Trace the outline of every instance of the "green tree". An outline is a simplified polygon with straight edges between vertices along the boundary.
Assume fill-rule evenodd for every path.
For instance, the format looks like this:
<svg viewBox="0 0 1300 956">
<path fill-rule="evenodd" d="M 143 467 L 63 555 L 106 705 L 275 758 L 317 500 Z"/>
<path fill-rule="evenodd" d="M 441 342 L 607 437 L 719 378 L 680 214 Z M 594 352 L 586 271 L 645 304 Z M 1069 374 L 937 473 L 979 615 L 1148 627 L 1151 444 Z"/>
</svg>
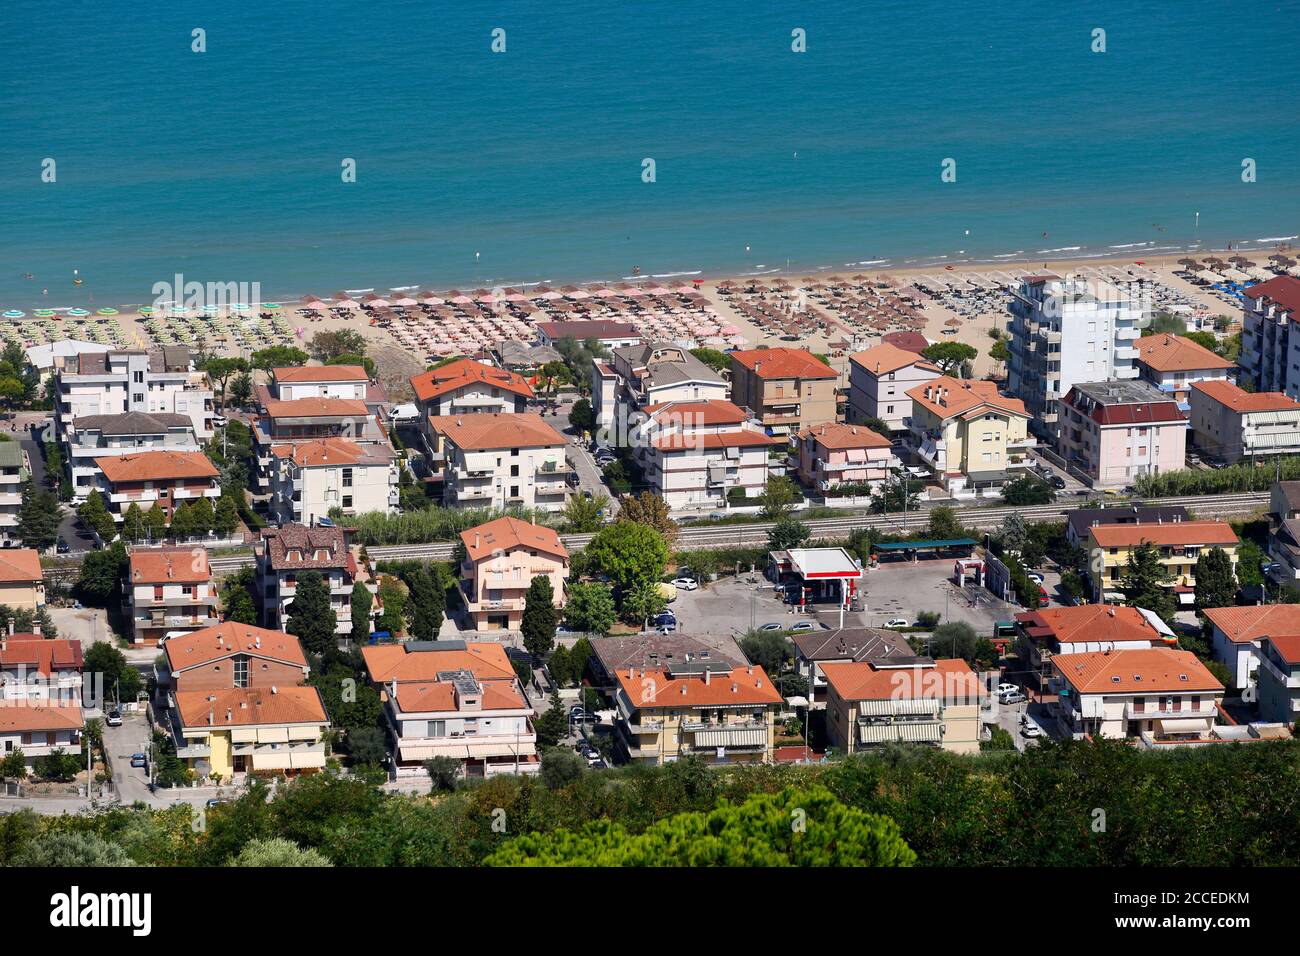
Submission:
<svg viewBox="0 0 1300 956">
<path fill-rule="evenodd" d="M 928 536 L 936 540 L 950 540 L 968 537 L 966 529 L 962 526 L 955 510 L 947 506 L 937 506 L 930 509 L 928 517 Z"/>
<path fill-rule="evenodd" d="M 1004 364 L 1009 360 L 1009 349 L 1006 339 L 999 337 L 989 349 L 989 356 L 995 363 Z"/>
<path fill-rule="evenodd" d="M 331 604 L 328 586 L 319 571 L 307 570 L 298 575 L 293 599 L 286 609 L 288 618 L 285 631 L 298 637 L 307 651 L 319 657 L 337 646 L 336 628 L 337 618 Z"/>
<path fill-rule="evenodd" d="M 228 382 L 231 378 L 240 373 L 247 373 L 250 367 L 248 361 L 241 358 L 221 357 L 212 357 L 203 362 L 200 367 L 201 371 L 205 372 L 215 388 L 217 395 L 217 407 L 220 412 L 224 406 L 225 396 Z"/>
<path fill-rule="evenodd" d="M 274 837 L 266 839 L 255 839 L 248 842 L 227 865 L 233 867 L 251 867 L 256 868 L 279 867 L 329 867 L 333 866 L 329 859 L 314 848 L 304 848 L 287 839 Z"/>
<path fill-rule="evenodd" d="M 789 787 L 778 793 L 755 793 L 740 804 L 723 800 L 711 811 L 680 813 L 655 823 L 639 834 L 630 833 L 622 824 L 604 820 L 588 823 L 574 831 L 561 827 L 547 833 L 531 833 L 505 842 L 484 860 L 490 866 L 720 866 L 751 867 L 788 866 L 912 866 L 917 859 L 892 819 L 844 804 L 826 787 L 814 786 L 802 791 Z"/>
<path fill-rule="evenodd" d="M 587 771 L 587 764 L 575 751 L 557 747 L 545 751 L 542 756 L 539 775 L 542 783 L 549 790 L 558 790 L 574 782 Z"/>
<path fill-rule="evenodd" d="M 596 427 L 595 415 L 590 401 L 584 397 L 575 402 L 568 416 L 569 424 L 580 434 L 585 432 L 589 433 L 594 431 Z"/>
<path fill-rule="evenodd" d="M 412 611 L 411 626 L 411 633 L 417 640 L 432 640 L 436 638 L 442 626 L 445 608 L 445 592 L 435 585 L 429 566 L 416 565 L 402 576 L 408 588 Z"/>
<path fill-rule="evenodd" d="M 63 515 L 63 509 L 56 495 L 49 491 L 35 489 L 29 476 L 20 486 L 21 503 L 18 513 L 18 534 L 24 547 L 44 551 L 53 546 L 58 538 L 58 531 Z"/>
<path fill-rule="evenodd" d="M 1176 605 L 1172 591 L 1165 584 L 1169 577 L 1167 570 L 1161 562 L 1159 550 L 1149 542 L 1144 541 L 1131 551 L 1120 578 L 1121 588 L 1129 605 L 1150 610 L 1168 624 L 1174 620 Z"/>
<path fill-rule="evenodd" d="M 554 603 L 554 593 L 550 578 L 544 574 L 533 578 L 526 593 L 521 625 L 524 648 L 538 660 L 547 654 L 554 645 L 558 616 Z"/>
<path fill-rule="evenodd" d="M 659 581 L 663 576 L 668 557 L 668 548 L 659 532 L 645 525 L 621 521 L 600 529 L 581 553 L 582 564 L 593 573 L 604 573 L 621 594 L 639 583 Z"/>
<path fill-rule="evenodd" d="M 102 686 L 106 697 L 114 697 L 123 701 L 133 701 L 139 691 L 143 689 L 143 682 L 139 671 L 129 664 L 121 651 L 106 641 L 97 641 L 85 652 L 83 665 L 84 673 L 88 675 L 102 675 Z"/>
<path fill-rule="evenodd" d="M 250 404 L 253 396 L 253 382 L 249 373 L 241 372 L 235 376 L 230 383 L 228 392 L 230 400 L 235 407 L 244 408 Z"/>
<path fill-rule="evenodd" d="M 383 764 L 387 754 L 385 733 L 377 727 L 371 725 L 357 727 L 348 731 L 346 740 L 348 753 L 354 766 L 358 765 L 379 767 Z M 330 722 L 335 722 L 332 713 Z"/>
<path fill-rule="evenodd" d="M 204 497 L 197 499 L 190 507 L 190 525 L 192 532 L 195 536 L 206 535 L 211 532 L 214 522 L 214 511 L 210 499 Z"/>
<path fill-rule="evenodd" d="M 365 338 L 360 332 L 349 328 L 320 332 L 314 335 L 308 346 L 310 353 L 319 360 L 324 362 L 341 355 L 365 355 L 367 344 Z"/>
<path fill-rule="evenodd" d="M 740 642 L 740 647 L 746 658 L 751 663 L 762 668 L 773 680 L 793 657 L 793 647 L 788 636 L 780 632 L 766 631 L 749 631 Z"/>
<path fill-rule="evenodd" d="M 644 491 L 634 496 L 625 496 L 620 502 L 618 521 L 627 521 L 646 525 L 658 531 L 669 548 L 674 545 L 679 528 L 676 522 L 672 519 L 669 506 L 663 498 L 651 491 Z"/>
<path fill-rule="evenodd" d="M 1227 607 L 1233 606 L 1236 600 L 1237 584 L 1235 579 L 1231 560 L 1223 549 L 1216 546 L 1198 556 L 1195 569 L 1195 598 L 1197 607 L 1201 609 Z"/>
<path fill-rule="evenodd" d="M 768 534 L 768 546 L 770 550 L 784 550 L 801 547 L 808 543 L 811 537 L 811 532 L 808 526 L 787 515 L 784 515 L 777 519 L 774 525 Z"/>
<path fill-rule="evenodd" d="M 44 867 L 75 868 L 100 867 L 130 867 L 136 865 L 120 846 L 90 832 L 57 831 L 46 833 L 31 840 L 17 855 L 13 865 L 24 867 Z"/>
<path fill-rule="evenodd" d="M 548 699 L 548 708 L 534 721 L 538 747 L 544 749 L 553 747 L 568 734 L 569 728 L 568 716 L 557 690 L 553 689 Z"/>
<path fill-rule="evenodd" d="M 458 784 L 461 771 L 460 762 L 448 756 L 437 756 L 426 760 L 423 765 L 431 781 L 431 793 L 442 793 L 454 791 Z"/>
<path fill-rule="evenodd" d="M 564 530 L 569 533 L 589 533 L 597 531 L 602 525 L 602 512 L 609 502 L 607 495 L 601 494 L 589 499 L 582 495 L 573 495 L 567 500 L 563 513 Z"/>
<path fill-rule="evenodd" d="M 902 512 L 905 506 L 908 511 L 917 509 L 918 496 L 920 483 L 908 478 L 892 478 L 879 483 L 873 492 L 871 500 L 871 512 L 877 514 Z"/>
<path fill-rule="evenodd" d="M 156 542 L 164 540 L 167 535 L 167 521 L 166 514 L 156 501 L 149 510 L 144 513 L 142 525 L 144 533 L 144 540 Z"/>
<path fill-rule="evenodd" d="M 567 588 L 564 614 L 565 624 L 569 629 L 587 633 L 606 634 L 617 618 L 617 613 L 611 590 L 607 585 L 598 582 L 586 583 L 570 583 Z"/>
<path fill-rule="evenodd" d="M 92 606 L 104 607 L 118 599 L 121 593 L 121 583 L 125 578 L 129 565 L 129 557 L 124 543 L 120 540 L 115 542 L 105 550 L 90 551 L 85 554 L 79 572 L 76 588 L 77 593 L 81 600 Z"/>
<path fill-rule="evenodd" d="M 698 347 L 690 350 L 691 354 L 719 374 L 729 373 L 730 365 L 730 357 L 725 353 L 716 349 L 705 347 Z"/>
<path fill-rule="evenodd" d="M 253 595 L 254 581 L 254 570 L 250 567 L 244 567 L 229 575 L 224 579 L 220 593 L 221 605 L 224 620 L 251 625 L 257 625 L 257 610 Z"/>
<path fill-rule="evenodd" d="M 1013 512 L 1004 517 L 998 537 L 1002 548 L 1017 555 L 1023 553 L 1029 545 L 1029 527 L 1022 514 L 1018 512 Z"/>
<path fill-rule="evenodd" d="M 1002 497 L 1006 504 L 1020 506 L 1039 505 L 1051 503 L 1055 498 L 1055 492 L 1049 483 L 1033 475 L 1024 474 L 1003 486 Z"/>
<path fill-rule="evenodd" d="M 124 514 L 121 535 L 124 540 L 133 544 L 143 541 L 145 537 L 144 530 L 144 513 L 137 503 L 132 501 Z"/>
<path fill-rule="evenodd" d="M 387 631 L 395 637 L 406 629 L 406 610 L 409 599 L 408 589 L 396 576 L 384 574 L 380 578 L 378 589 L 380 603 L 383 610 L 378 622 L 380 630 Z"/>
<path fill-rule="evenodd" d="M 183 502 L 173 508 L 169 529 L 171 536 L 180 542 L 198 534 L 193 517 L 193 511 L 189 502 Z"/>
<path fill-rule="evenodd" d="M 103 498 L 97 489 L 91 491 L 86 500 L 77 510 L 77 514 L 84 527 L 98 535 L 101 540 L 106 543 L 112 541 L 117 534 L 116 523 L 104 504 Z"/>
<path fill-rule="evenodd" d="M 1017 749 L 1013 736 L 1007 731 L 1000 727 L 992 727 L 989 740 L 979 742 L 981 751 L 996 751 L 1013 752 Z"/>
<path fill-rule="evenodd" d="M 377 366 L 374 360 L 367 356 L 355 354 L 342 354 L 332 358 L 325 363 L 328 366 L 350 366 L 363 368 L 368 378 L 377 379 Z"/>
<path fill-rule="evenodd" d="M 629 623 L 639 625 L 656 617 L 666 609 L 667 602 L 656 581 L 640 581 L 623 591 L 622 612 L 623 620 Z"/>
<path fill-rule="evenodd" d="M 310 357 L 305 351 L 291 346 L 272 346 L 252 352 L 250 366 L 256 370 L 269 373 L 272 369 L 283 367 L 300 367 L 306 365 Z"/>
<path fill-rule="evenodd" d="M 218 537 L 223 539 L 231 537 L 238 528 L 240 523 L 238 505 L 233 494 L 222 494 L 218 501 L 213 514 L 212 526 Z"/>
<path fill-rule="evenodd" d="M 973 346 L 963 343 L 952 341 L 935 343 L 926 347 L 922 352 L 922 356 L 939 367 L 944 374 L 950 374 L 960 369 L 963 363 L 974 361 L 978 355 L 978 350 Z"/>
<path fill-rule="evenodd" d="M 788 477 L 776 476 L 768 479 L 764 491 L 759 497 L 762 516 L 770 520 L 778 519 L 792 512 L 801 500 L 801 495 L 796 485 Z"/>
<path fill-rule="evenodd" d="M 25 756 L 21 749 L 13 749 L 0 758 L 0 780 L 24 780 L 27 776 L 27 770 Z"/>
<path fill-rule="evenodd" d="M 373 604 L 373 596 L 364 582 L 356 581 L 350 597 L 351 639 L 356 645 L 364 644 L 368 639 L 371 632 L 371 618 L 370 614 Z"/>
</svg>

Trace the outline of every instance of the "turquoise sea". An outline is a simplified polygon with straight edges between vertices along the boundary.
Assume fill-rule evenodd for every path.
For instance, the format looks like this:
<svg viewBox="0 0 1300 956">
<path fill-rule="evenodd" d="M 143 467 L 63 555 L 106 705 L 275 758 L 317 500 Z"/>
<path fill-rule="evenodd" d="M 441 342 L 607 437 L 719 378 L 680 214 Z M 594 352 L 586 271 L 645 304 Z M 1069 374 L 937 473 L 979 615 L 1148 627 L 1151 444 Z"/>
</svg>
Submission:
<svg viewBox="0 0 1300 956">
<path fill-rule="evenodd" d="M 483 286 L 532 280 L 575 281 L 645 275 L 843 268 L 851 264 L 1142 253 L 1199 242 L 1207 247 L 1300 235 L 1300 3 L 1145 0 L 1041 3 L 907 0 L 544 2 L 149 0 L 85 3 L 8 0 L 0 7 L 0 307 L 146 303 L 155 281 L 260 282 L 264 299 L 365 288 Z M 943 160 L 956 159 L 956 182 L 940 181 Z M 792 52 L 792 30 L 806 31 L 807 52 Z M 341 181 L 343 160 L 356 160 L 356 183 Z M 194 29 L 205 30 L 206 53 L 191 52 Z M 1242 182 L 1242 160 L 1255 160 L 1256 182 Z M 1105 30 L 1106 52 L 1092 53 L 1095 28 Z M 495 28 L 505 30 L 505 53 L 491 51 Z M 41 181 L 45 159 L 55 160 L 56 181 Z M 644 159 L 654 159 L 655 182 L 642 181 Z"/>
</svg>

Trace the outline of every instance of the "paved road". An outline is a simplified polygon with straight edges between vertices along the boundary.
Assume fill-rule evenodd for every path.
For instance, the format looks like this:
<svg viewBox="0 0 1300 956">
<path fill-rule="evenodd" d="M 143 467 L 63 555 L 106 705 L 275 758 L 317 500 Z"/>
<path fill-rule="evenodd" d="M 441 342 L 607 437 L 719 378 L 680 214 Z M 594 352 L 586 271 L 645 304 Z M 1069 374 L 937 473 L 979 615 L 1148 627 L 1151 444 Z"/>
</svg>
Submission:
<svg viewBox="0 0 1300 956">
<path fill-rule="evenodd" d="M 123 803 L 129 804 L 137 800 L 149 802 L 152 796 L 148 790 L 148 779 L 144 769 L 131 767 L 131 754 L 138 752 L 149 753 L 149 731 L 144 714 L 124 714 L 123 724 L 119 727 L 104 727 L 104 739 L 113 771 L 113 779 Z"/>
</svg>

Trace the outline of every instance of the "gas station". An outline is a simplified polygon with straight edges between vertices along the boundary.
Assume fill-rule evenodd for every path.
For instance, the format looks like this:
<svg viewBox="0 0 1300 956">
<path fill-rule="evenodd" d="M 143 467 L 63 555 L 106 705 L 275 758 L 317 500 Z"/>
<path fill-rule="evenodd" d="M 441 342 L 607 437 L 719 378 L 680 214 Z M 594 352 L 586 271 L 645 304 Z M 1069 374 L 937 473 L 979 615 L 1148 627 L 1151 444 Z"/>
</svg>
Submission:
<svg viewBox="0 0 1300 956">
<path fill-rule="evenodd" d="M 845 548 L 798 548 L 769 552 L 767 575 L 776 586 L 798 591 L 798 598 L 790 602 L 802 607 L 812 604 L 831 604 L 848 609 L 858 591 L 863 572 L 857 560 Z"/>
</svg>

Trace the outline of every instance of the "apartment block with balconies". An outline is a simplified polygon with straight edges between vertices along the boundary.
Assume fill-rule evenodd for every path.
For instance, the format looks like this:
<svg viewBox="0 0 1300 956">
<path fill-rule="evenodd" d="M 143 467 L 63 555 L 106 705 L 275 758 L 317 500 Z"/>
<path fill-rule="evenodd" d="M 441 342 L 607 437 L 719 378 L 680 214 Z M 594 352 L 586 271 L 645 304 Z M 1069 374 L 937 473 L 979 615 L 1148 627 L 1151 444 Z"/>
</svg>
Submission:
<svg viewBox="0 0 1300 956">
<path fill-rule="evenodd" d="M 545 577 L 550 581 L 557 609 L 564 607 L 569 557 L 555 530 L 506 516 L 464 531 L 460 536 L 467 555 L 460 569 L 462 599 L 475 630 L 518 630 L 521 625 L 528 591 L 535 577 Z"/>
<path fill-rule="evenodd" d="M 270 472 L 271 512 L 280 523 L 315 524 L 336 509 L 347 515 L 377 512 L 393 514 L 399 503 L 399 462 L 394 452 L 385 445 L 361 445 L 346 438 L 327 438 L 273 446 L 271 450 L 274 463 Z"/>
<path fill-rule="evenodd" d="M 22 484 L 30 475 L 30 463 L 25 448 L 18 441 L 0 442 L 0 541 L 7 546 L 20 541 L 18 533 L 18 514 L 22 504 Z"/>
<path fill-rule="evenodd" d="M 1292 336 L 1289 331 L 1293 321 L 1300 316 L 1300 278 L 1288 275 L 1275 278 L 1248 288 L 1243 293 L 1243 324 L 1240 360 L 1242 382 L 1250 384 L 1256 392 L 1283 392 L 1294 399 L 1300 399 L 1300 336 Z"/>
<path fill-rule="evenodd" d="M 1173 398 L 1145 381 L 1098 381 L 1075 384 L 1060 405 L 1057 441 L 1057 450 L 1073 474 L 1099 489 L 1118 489 L 1130 486 L 1137 478 L 1185 468 L 1188 419 Z"/>
<path fill-rule="evenodd" d="M 96 458 L 95 463 L 100 472 L 99 490 L 110 513 L 116 522 L 121 522 L 132 503 L 147 512 L 156 504 L 169 522 L 174 511 L 182 504 L 193 504 L 202 498 L 208 498 L 214 506 L 221 493 L 218 481 L 219 473 L 207 456 L 199 452 L 183 452 L 158 450 L 118 456 Z"/>
<path fill-rule="evenodd" d="M 887 659 L 861 662 L 829 662 L 819 665 L 826 682 L 826 724 L 829 742 L 847 755 L 901 742 L 926 745 L 957 753 L 973 753 L 979 750 L 982 690 L 977 674 L 962 660 L 901 659 L 894 663 Z"/>
<path fill-rule="evenodd" d="M 789 435 L 815 424 L 836 421 L 836 390 L 839 374 L 807 350 L 792 348 L 772 348 L 731 352 L 731 402 L 750 411 L 753 417 L 771 435 Z"/>
<path fill-rule="evenodd" d="M 320 574 L 329 590 L 331 606 L 336 616 L 336 633 L 344 637 L 352 632 L 351 597 L 356 582 L 364 583 L 372 593 L 371 620 L 381 614 L 383 609 L 378 599 L 378 586 L 371 569 L 361 558 L 360 547 L 351 543 L 345 529 L 333 526 L 308 526 L 287 523 L 279 528 L 264 529 L 253 551 L 256 565 L 255 585 L 262 623 L 268 628 L 283 628 L 288 618 L 288 609 L 296 595 L 299 576 L 312 570 Z"/>
</svg>

